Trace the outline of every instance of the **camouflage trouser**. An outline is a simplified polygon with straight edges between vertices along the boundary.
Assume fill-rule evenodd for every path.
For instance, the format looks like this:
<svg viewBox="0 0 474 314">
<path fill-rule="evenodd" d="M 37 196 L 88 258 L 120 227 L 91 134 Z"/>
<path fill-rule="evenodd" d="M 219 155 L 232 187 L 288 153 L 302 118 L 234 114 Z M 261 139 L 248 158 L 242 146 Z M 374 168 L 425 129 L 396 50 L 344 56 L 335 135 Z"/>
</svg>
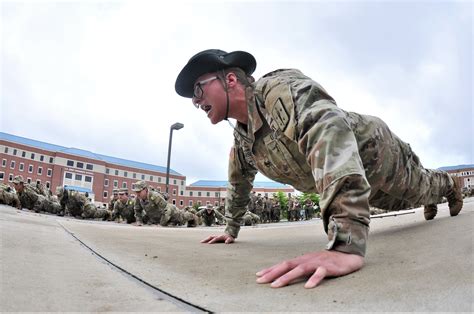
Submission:
<svg viewBox="0 0 474 314">
<path fill-rule="evenodd" d="M 196 226 L 198 221 L 197 216 L 190 212 L 179 209 L 175 205 L 168 204 L 163 215 L 160 220 L 160 225 L 164 226 L 173 225 L 183 225 L 187 223 L 189 227 Z"/>
<path fill-rule="evenodd" d="M 0 204 L 4 204 L 9 205 L 14 207 L 18 207 L 20 206 L 20 202 L 16 194 L 16 193 L 3 190 L 2 188 L 0 191 Z"/>
</svg>

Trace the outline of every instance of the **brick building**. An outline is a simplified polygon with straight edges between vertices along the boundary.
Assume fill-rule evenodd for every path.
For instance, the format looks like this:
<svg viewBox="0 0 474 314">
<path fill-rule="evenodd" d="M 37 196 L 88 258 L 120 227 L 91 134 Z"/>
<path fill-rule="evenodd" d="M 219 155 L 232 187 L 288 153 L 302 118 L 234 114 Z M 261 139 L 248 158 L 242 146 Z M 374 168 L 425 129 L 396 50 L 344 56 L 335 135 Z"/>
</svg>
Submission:
<svg viewBox="0 0 474 314">
<path fill-rule="evenodd" d="M 139 180 L 144 180 L 151 186 L 160 191 L 166 191 L 166 167 L 159 166 L 103 155 L 76 148 L 69 148 L 0 132 L 0 182 L 11 182 L 16 175 L 22 175 L 25 180 L 30 183 L 40 182 L 54 192 L 58 186 L 64 186 L 84 193 L 88 192 L 95 203 L 107 204 L 114 188 L 131 188 L 133 183 Z M 186 187 L 186 177 L 170 168 L 169 193 L 169 201 L 181 208 L 190 204 L 219 204 L 219 200 L 226 197 L 227 181 L 210 181 L 200 180 Z M 277 191 L 282 191 L 286 193 L 294 193 L 295 191 L 292 187 L 274 182 L 255 182 L 254 190 L 259 193 L 266 194 L 270 197 Z"/>
<path fill-rule="evenodd" d="M 228 181 L 200 180 L 188 186 L 186 190 L 186 206 L 192 206 L 196 204 L 202 205 L 206 205 L 210 204 L 215 206 L 219 205 L 222 200 L 226 198 Z M 272 198 L 274 193 L 281 191 L 287 195 L 294 195 L 295 191 L 293 187 L 283 184 L 275 182 L 254 182 L 253 192 L 254 191 L 270 198 Z"/>
<path fill-rule="evenodd" d="M 444 167 L 439 168 L 439 170 L 442 170 L 452 174 L 457 178 L 458 182 L 462 188 L 469 189 L 474 189 L 474 164 L 470 164 L 466 165 L 460 165 L 456 166 Z"/>
</svg>

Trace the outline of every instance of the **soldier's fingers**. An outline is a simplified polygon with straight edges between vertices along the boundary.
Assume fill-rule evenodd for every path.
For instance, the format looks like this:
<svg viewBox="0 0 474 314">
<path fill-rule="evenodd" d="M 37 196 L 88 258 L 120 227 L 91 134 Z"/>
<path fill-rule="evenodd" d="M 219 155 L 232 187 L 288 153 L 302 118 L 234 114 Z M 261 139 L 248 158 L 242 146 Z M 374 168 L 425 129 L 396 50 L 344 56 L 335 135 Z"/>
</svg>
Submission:
<svg viewBox="0 0 474 314">
<path fill-rule="evenodd" d="M 273 267 L 269 267 L 271 268 L 268 268 L 261 270 L 258 272 L 256 274 L 257 277 L 260 277 L 264 275 L 270 271 L 271 271 Z"/>
<path fill-rule="evenodd" d="M 212 235 L 210 236 L 209 236 L 206 238 L 200 241 L 202 243 L 206 243 L 211 240 L 214 236 Z"/>
<path fill-rule="evenodd" d="M 285 261 L 272 267 L 264 274 L 257 278 L 257 283 L 268 283 L 273 281 L 283 275 L 292 270 L 296 265 L 290 261 Z"/>
<path fill-rule="evenodd" d="M 326 276 L 327 275 L 327 271 L 326 268 L 322 267 L 318 267 L 314 273 L 308 280 L 304 286 L 306 288 L 313 288 L 317 286 Z"/>
<path fill-rule="evenodd" d="M 292 281 L 296 279 L 300 278 L 306 275 L 307 274 L 307 270 L 303 267 L 301 266 L 297 266 L 291 270 L 271 283 L 271 287 L 273 288 L 277 288 L 282 287 L 287 285 Z"/>
<path fill-rule="evenodd" d="M 234 242 L 234 238 L 232 237 L 227 237 L 226 241 L 225 239 L 225 244 L 229 244 Z"/>
<path fill-rule="evenodd" d="M 225 236 L 221 235 L 222 236 L 213 236 L 211 240 L 207 243 L 211 244 L 214 243 L 221 242 L 225 241 Z"/>
</svg>

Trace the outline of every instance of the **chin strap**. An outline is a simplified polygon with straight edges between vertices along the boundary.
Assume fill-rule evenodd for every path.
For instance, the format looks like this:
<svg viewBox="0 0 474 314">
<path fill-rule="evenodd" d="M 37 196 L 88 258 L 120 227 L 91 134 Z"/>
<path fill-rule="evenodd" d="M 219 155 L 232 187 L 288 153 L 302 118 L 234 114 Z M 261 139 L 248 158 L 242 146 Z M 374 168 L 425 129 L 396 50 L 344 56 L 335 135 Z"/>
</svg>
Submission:
<svg viewBox="0 0 474 314">
<path fill-rule="evenodd" d="M 224 120 L 230 121 L 228 119 L 228 117 L 230 104 L 229 103 L 229 98 L 227 85 L 226 80 L 226 75 L 225 70 L 222 70 L 223 80 L 224 85 L 224 89 L 226 93 L 226 102 L 227 100 L 226 109 L 226 114 Z"/>
</svg>

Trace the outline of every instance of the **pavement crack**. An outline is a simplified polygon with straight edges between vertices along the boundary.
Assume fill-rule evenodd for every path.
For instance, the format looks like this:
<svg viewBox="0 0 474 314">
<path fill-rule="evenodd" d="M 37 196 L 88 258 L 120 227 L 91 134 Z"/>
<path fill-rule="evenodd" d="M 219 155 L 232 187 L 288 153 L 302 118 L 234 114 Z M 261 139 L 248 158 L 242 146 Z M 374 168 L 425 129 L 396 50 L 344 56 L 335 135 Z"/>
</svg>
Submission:
<svg viewBox="0 0 474 314">
<path fill-rule="evenodd" d="M 56 221 L 65 231 L 67 233 L 80 243 L 80 244 L 91 252 L 97 257 L 103 261 L 117 270 L 125 276 L 134 281 L 138 284 L 152 290 L 152 291 L 158 295 L 158 299 L 163 299 L 171 302 L 182 308 L 187 311 L 194 312 L 203 312 L 212 313 L 212 312 L 204 308 L 197 305 L 191 303 L 183 299 L 173 295 L 161 289 L 139 277 L 130 272 L 116 264 L 111 261 L 96 251 L 80 239 L 72 232 L 67 229 L 60 221 L 56 220 Z"/>
</svg>

